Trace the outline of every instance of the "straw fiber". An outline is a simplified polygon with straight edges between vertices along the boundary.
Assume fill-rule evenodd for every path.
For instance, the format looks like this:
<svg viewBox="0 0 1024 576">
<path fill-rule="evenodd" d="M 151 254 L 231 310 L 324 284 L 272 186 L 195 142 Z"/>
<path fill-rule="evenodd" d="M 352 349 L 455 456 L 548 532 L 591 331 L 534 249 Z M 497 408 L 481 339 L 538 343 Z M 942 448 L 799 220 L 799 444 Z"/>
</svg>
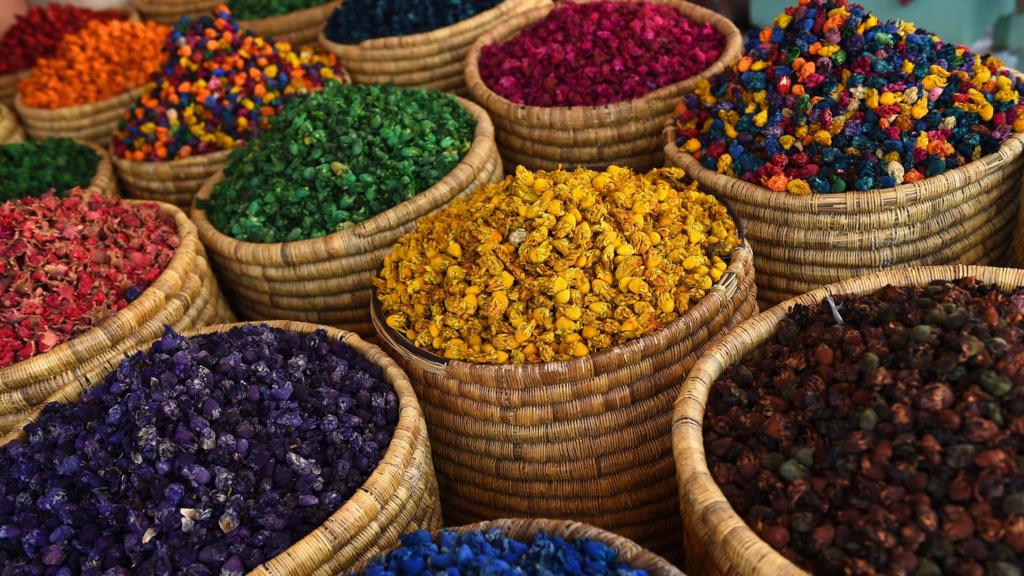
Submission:
<svg viewBox="0 0 1024 576">
<path fill-rule="evenodd" d="M 190 205 L 194 195 L 208 178 L 224 166 L 230 151 L 221 151 L 164 162 L 141 162 L 118 158 L 111 149 L 111 155 L 119 179 L 127 196 L 134 198 L 163 201 L 185 208 Z"/>
<path fill-rule="evenodd" d="M 376 300 L 371 308 L 378 336 L 410 375 L 425 410 L 446 517 L 450 523 L 466 523 L 502 517 L 535 517 L 576 519 L 621 534 L 674 561 L 680 561 L 681 522 L 678 515 L 669 435 L 670 407 L 689 368 L 718 336 L 757 312 L 751 249 L 745 244 L 733 253 L 724 276 L 699 303 L 666 327 L 631 342 L 570 361 L 517 365 L 486 365 L 444 360 L 414 347 L 403 335 L 387 327 Z"/>
<path fill-rule="evenodd" d="M 518 162 L 532 169 L 553 169 L 560 165 L 602 168 L 612 164 L 647 169 L 662 165 L 661 131 L 674 113 L 677 102 L 694 88 L 699 80 L 721 72 L 740 58 L 743 37 L 731 21 L 709 10 L 682 0 L 652 0 L 658 3 L 674 7 L 683 15 L 698 23 L 708 23 L 725 38 L 725 47 L 719 59 L 701 73 L 681 82 L 663 87 L 634 100 L 602 106 L 539 107 L 516 104 L 495 93 L 482 80 L 479 69 L 479 59 L 484 46 L 507 41 L 532 24 L 547 16 L 553 5 L 539 7 L 506 20 L 475 41 L 465 61 L 465 80 L 472 98 L 486 109 L 494 121 L 499 147 L 508 170 Z"/>
<path fill-rule="evenodd" d="M 223 300 L 195 228 L 184 212 L 171 205 L 159 204 L 160 211 L 174 219 L 181 242 L 168 266 L 160 275 L 136 300 L 92 329 L 37 356 L 0 368 L 0 434 L 19 424 L 51 395 L 72 385 L 80 387 L 93 385 L 116 364 L 126 351 L 159 337 L 165 325 L 185 329 L 233 320 L 233 315 Z"/>
<path fill-rule="evenodd" d="M 374 472 L 358 491 L 320 526 L 277 556 L 249 572 L 249 576 L 295 575 L 322 576 L 333 575 L 398 544 L 401 535 L 421 529 L 436 530 L 442 526 L 442 518 L 426 426 L 414 392 L 405 373 L 381 349 L 351 333 L 331 328 L 303 323 L 278 321 L 265 323 L 270 326 L 305 333 L 323 328 L 330 339 L 343 341 L 384 371 L 385 380 L 392 385 L 399 399 L 399 419 L 391 442 Z M 80 380 L 47 398 L 46 402 L 74 403 L 119 364 L 123 354 L 105 360 L 96 379 L 87 381 Z M 175 327 L 189 335 L 224 332 L 239 324 L 218 324 L 201 328 Z M 23 426 L 36 418 L 41 408 L 37 408 L 19 422 L 17 428 L 0 441 L 0 445 L 24 436 Z M 138 339 L 125 353 L 147 349 L 157 335 Z"/>
<path fill-rule="evenodd" d="M 42 139 L 48 137 L 64 137 L 89 141 L 106 146 L 118 122 L 136 99 L 151 88 L 151 85 L 146 85 L 104 100 L 88 104 L 54 109 L 49 109 L 26 106 L 20 94 L 15 98 L 15 107 L 29 136 L 34 139 Z"/>
<path fill-rule="evenodd" d="M 0 144 L 15 143 L 22 142 L 25 135 L 19 124 L 18 119 L 13 110 L 6 106 L 0 101 Z"/>
<path fill-rule="evenodd" d="M 934 177 L 885 189 L 837 194 L 815 194 L 800 196 L 770 190 L 705 168 L 693 156 L 675 147 L 675 130 L 670 126 L 665 133 L 666 164 L 680 166 L 704 187 L 728 201 L 744 222 L 746 234 L 753 248 L 758 275 L 759 296 L 764 308 L 826 284 L 891 267 L 962 263 L 1003 265 L 1012 246 L 1024 164 L 1024 134 L 1012 134 L 996 153 Z"/>
<path fill-rule="evenodd" d="M 470 48 L 479 36 L 500 23 L 534 8 L 552 5 L 550 0 L 505 0 L 493 8 L 450 26 L 424 33 L 371 39 L 354 45 L 334 43 L 320 33 L 319 42 L 327 50 L 339 56 L 356 83 L 392 83 L 398 85 L 450 91 L 462 93 L 466 87 L 463 75 L 463 62 Z"/>
<path fill-rule="evenodd" d="M 1024 285 L 1024 270 L 964 265 L 904 268 L 884 271 L 826 286 L 787 301 L 745 322 L 714 345 L 697 363 L 690 372 L 675 403 L 672 430 L 672 440 L 677 476 L 688 570 L 693 574 L 765 576 L 794 576 L 807 574 L 760 539 L 735 512 L 711 476 L 705 456 L 702 426 L 710 390 L 713 384 L 725 371 L 764 342 L 774 333 L 779 322 L 795 304 L 813 305 L 821 302 L 829 294 L 867 294 L 889 285 L 902 286 L 923 286 L 935 280 L 953 280 L 969 276 L 1010 290 Z"/>
<path fill-rule="evenodd" d="M 272 38 L 277 41 L 289 42 L 297 46 L 301 46 L 315 43 L 329 16 L 340 4 L 340 0 L 332 0 L 321 5 L 276 16 L 255 20 L 244 20 L 239 22 L 240 27 L 248 29 L 260 36 Z"/>
<path fill-rule="evenodd" d="M 106 150 L 99 146 L 93 143 L 85 141 L 77 141 L 76 143 L 90 148 L 99 156 L 100 160 L 97 166 L 96 172 L 86 188 L 87 192 L 98 194 L 107 197 L 118 197 L 118 188 L 110 158 Z"/>
<path fill-rule="evenodd" d="M 499 529 L 509 538 L 523 542 L 527 542 L 542 532 L 554 537 L 560 537 L 568 541 L 585 540 L 601 542 L 618 552 L 619 558 L 632 568 L 643 570 L 650 576 L 685 576 L 678 569 L 665 560 L 628 539 L 587 524 L 563 520 L 531 519 L 500 519 L 444 529 L 463 534 L 473 532 L 486 532 L 492 529 Z M 370 561 L 366 561 L 354 566 L 348 574 L 359 575 L 364 572 Z"/>
<path fill-rule="evenodd" d="M 469 151 L 459 164 L 439 182 L 402 204 L 342 231 L 319 238 L 292 242 L 263 244 L 239 241 L 215 229 L 199 202 L 209 199 L 222 174 L 217 173 L 207 181 L 197 195 L 192 215 L 201 239 L 210 251 L 216 269 L 239 312 L 249 319 L 285 319 L 319 323 L 340 327 L 365 335 L 373 335 L 369 307 L 372 278 L 397 239 L 414 229 L 418 218 L 443 206 L 456 197 L 503 178 L 502 166 L 494 140 L 494 130 L 485 112 L 473 103 L 459 99 L 461 103 L 477 122 L 473 142 Z"/>
<path fill-rule="evenodd" d="M 19 72 L 6 74 L 0 74 L 0 105 L 7 106 L 13 106 L 15 98 L 17 94 L 17 84 L 22 80 L 28 77 L 30 71 Z"/>
<path fill-rule="evenodd" d="M 153 20 L 162 24 L 173 25 L 177 23 L 181 16 L 199 16 L 211 13 L 222 0 L 132 0 L 131 6 L 141 14 L 144 19 Z"/>
</svg>

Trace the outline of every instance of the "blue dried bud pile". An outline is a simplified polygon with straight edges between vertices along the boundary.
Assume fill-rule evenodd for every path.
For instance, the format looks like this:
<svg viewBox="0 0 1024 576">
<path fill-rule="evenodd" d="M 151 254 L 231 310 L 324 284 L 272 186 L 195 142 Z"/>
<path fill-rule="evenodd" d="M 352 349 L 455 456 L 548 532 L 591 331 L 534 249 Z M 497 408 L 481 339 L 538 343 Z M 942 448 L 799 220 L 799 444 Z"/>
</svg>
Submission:
<svg viewBox="0 0 1024 576">
<path fill-rule="evenodd" d="M 278 554 L 319 525 L 351 497 L 373 471 L 390 442 L 398 416 L 398 399 L 392 387 L 383 381 L 383 371 L 343 343 L 328 341 L 323 330 L 307 335 L 261 326 L 236 327 L 225 333 L 183 338 L 169 329 L 149 350 L 129 357 L 76 404 L 48 404 L 36 422 L 25 427 L 26 438 L 0 447 L 0 575 L 146 575 L 239 576 Z"/>
<path fill-rule="evenodd" d="M 344 44 L 356 44 L 369 39 L 393 36 L 403 36 L 431 31 L 453 25 L 495 7 L 502 0 L 346 0 L 329 18 L 324 33 L 329 40 Z"/>
<path fill-rule="evenodd" d="M 527 543 L 508 538 L 500 529 L 495 528 L 484 532 L 472 532 L 461 534 L 448 530 L 439 532 L 435 541 L 429 532 L 422 530 L 402 537 L 402 546 L 375 559 L 364 571 L 364 576 L 383 576 L 416 575 L 447 576 L 452 575 L 477 576 L 647 576 L 645 571 L 632 568 L 620 560 L 616 551 L 603 543 L 584 539 L 572 541 L 540 533 Z"/>
</svg>

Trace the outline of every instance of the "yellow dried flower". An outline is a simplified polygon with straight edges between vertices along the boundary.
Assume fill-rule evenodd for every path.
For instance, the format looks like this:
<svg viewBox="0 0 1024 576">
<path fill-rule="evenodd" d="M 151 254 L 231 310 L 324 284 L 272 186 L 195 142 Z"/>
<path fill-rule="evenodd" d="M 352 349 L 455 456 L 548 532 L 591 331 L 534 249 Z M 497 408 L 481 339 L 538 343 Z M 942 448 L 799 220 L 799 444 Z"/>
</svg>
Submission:
<svg viewBox="0 0 1024 576">
<path fill-rule="evenodd" d="M 481 363 L 525 363 L 572 359 L 637 338 L 676 319 L 700 299 L 723 274 L 728 256 L 739 244 L 736 228 L 723 205 L 686 180 L 683 169 L 664 167 L 641 175 L 615 165 L 600 173 L 580 168 L 574 171 L 531 172 L 521 167 L 501 182 L 483 187 L 419 221 L 416 230 L 400 239 L 374 282 L 389 326 L 410 336 L 416 345 L 443 357 Z"/>
</svg>

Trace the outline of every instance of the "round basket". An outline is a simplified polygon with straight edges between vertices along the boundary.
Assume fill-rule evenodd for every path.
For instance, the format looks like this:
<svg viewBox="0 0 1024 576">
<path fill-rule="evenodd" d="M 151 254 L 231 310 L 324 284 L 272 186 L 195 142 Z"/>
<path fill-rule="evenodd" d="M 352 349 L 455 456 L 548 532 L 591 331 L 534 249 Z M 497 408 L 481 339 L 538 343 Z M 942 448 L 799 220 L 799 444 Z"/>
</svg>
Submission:
<svg viewBox="0 0 1024 576">
<path fill-rule="evenodd" d="M 727 200 L 744 222 L 746 234 L 754 250 L 758 277 L 758 294 L 765 307 L 827 284 L 891 267 L 957 263 L 999 265 L 1009 257 L 1018 207 L 1024 157 L 1024 133 L 1012 134 L 996 153 L 931 178 L 886 189 L 847 193 L 800 196 L 770 190 L 705 168 L 693 156 L 676 147 L 674 127 L 666 130 L 666 164 L 682 167 L 705 188 Z"/>
<path fill-rule="evenodd" d="M 543 532 L 553 537 L 559 537 L 569 541 L 584 539 L 603 543 L 617 552 L 621 560 L 633 568 L 643 570 L 650 576 L 685 576 L 679 570 L 664 559 L 651 552 L 646 550 L 631 540 L 583 523 L 561 520 L 535 519 L 500 519 L 444 529 L 463 534 L 471 532 L 484 532 L 494 529 L 499 529 L 509 538 L 524 542 L 529 541 L 538 534 Z M 364 561 L 352 568 L 347 574 L 355 576 L 363 574 L 370 561 Z"/>
<path fill-rule="evenodd" d="M 415 347 L 404 335 L 387 326 L 376 298 L 371 306 L 376 333 L 411 377 L 426 414 L 446 518 L 456 524 L 506 517 L 541 517 L 579 520 L 618 533 L 677 563 L 681 560 L 681 530 L 670 444 L 670 407 L 688 370 L 715 338 L 757 312 L 751 251 L 745 243 L 732 254 L 725 275 L 695 306 L 664 328 L 627 343 L 570 361 L 515 365 L 494 365 L 447 361 Z"/>
<path fill-rule="evenodd" d="M 551 0 L 505 0 L 493 8 L 450 26 L 418 34 L 370 39 L 354 45 L 334 43 L 321 32 L 318 37 L 322 47 L 339 56 L 356 83 L 367 83 L 393 84 L 449 91 L 465 95 L 466 88 L 463 70 L 465 58 L 475 40 L 492 27 L 527 10 L 551 5 Z"/>
<path fill-rule="evenodd" d="M 233 316 L 223 299 L 194 226 L 183 211 L 171 205 L 159 204 L 160 212 L 174 219 L 181 242 L 168 266 L 138 298 L 94 328 L 43 353 L 0 369 L 0 433 L 6 432 L 18 425 L 50 396 L 66 387 L 84 389 L 94 384 L 116 364 L 125 353 L 159 337 L 166 325 L 182 330 L 233 320 Z"/>
<path fill-rule="evenodd" d="M 468 153 L 450 173 L 434 185 L 407 201 L 346 230 L 318 238 L 293 242 L 263 244 L 240 241 L 225 235 L 214 227 L 197 201 L 210 199 L 215 184 L 222 178 L 220 173 L 211 178 L 198 193 L 191 214 L 203 242 L 210 251 L 217 271 L 232 297 L 232 302 L 240 314 L 251 319 L 286 319 L 338 326 L 365 335 L 373 334 L 369 308 L 372 279 L 396 239 L 414 228 L 416 219 L 443 206 L 455 197 L 502 178 L 502 170 L 495 143 L 493 127 L 484 111 L 474 104 L 460 99 L 461 103 L 476 121 L 474 140 Z"/>
<path fill-rule="evenodd" d="M 11 109 L 0 102 L 0 144 L 16 143 L 24 141 L 24 133 L 20 126 L 17 116 Z"/>
<path fill-rule="evenodd" d="M 399 418 L 391 441 L 377 467 L 359 490 L 320 526 L 277 556 L 249 572 L 248 576 L 299 574 L 311 576 L 331 576 L 396 545 L 401 535 L 421 529 L 438 529 L 443 524 L 426 427 L 418 402 L 406 375 L 381 349 L 348 332 L 312 324 L 278 321 L 266 322 L 268 326 L 304 333 L 324 328 L 329 339 L 344 342 L 384 371 L 384 378 L 394 388 L 399 400 Z M 97 381 L 69 386 L 48 398 L 46 402 L 72 403 L 119 365 L 122 355 L 104 362 L 104 369 Z M 188 335 L 224 332 L 239 324 L 219 324 L 195 330 L 182 329 Z M 0 441 L 0 445 L 25 436 L 22 430 L 24 423 Z M 154 338 L 142 339 L 132 348 L 131 352 L 147 349 Z M 41 407 L 27 419 L 35 420 Z"/>
<path fill-rule="evenodd" d="M 50 109 L 26 106 L 20 93 L 15 100 L 15 107 L 27 133 L 33 139 L 43 139 L 49 137 L 63 137 L 93 142 L 105 146 L 124 113 L 136 99 L 151 89 L 153 85 L 145 85 L 110 98 L 93 103 L 54 109 Z"/>
<path fill-rule="evenodd" d="M 221 151 L 164 162 L 139 162 L 118 158 L 111 147 L 109 152 L 126 195 L 135 198 L 161 201 L 187 208 L 203 183 L 224 166 L 231 150 Z"/>
<path fill-rule="evenodd" d="M 316 43 L 319 34 L 330 15 L 340 4 L 340 0 L 332 0 L 323 4 L 277 16 L 254 20 L 245 20 L 239 21 L 239 25 L 250 30 L 260 36 L 272 38 L 277 41 L 284 41 L 299 46 Z"/>
<path fill-rule="evenodd" d="M 131 6 L 147 20 L 152 20 L 165 25 L 175 25 L 182 16 L 198 16 L 211 13 L 222 0 L 132 0 Z"/>
<path fill-rule="evenodd" d="M 28 77 L 31 71 L 27 71 L 5 74 L 0 74 L 0 105 L 9 106 L 13 106 L 17 93 L 17 86 L 20 81 Z"/>
<path fill-rule="evenodd" d="M 666 86 L 633 100 L 597 107 L 539 107 L 516 104 L 493 92 L 482 80 L 479 69 L 479 59 L 484 46 L 504 42 L 549 14 L 551 5 L 534 9 L 509 19 L 477 39 L 465 60 L 465 80 L 472 98 L 488 111 L 496 127 L 498 144 L 507 167 L 521 164 L 529 168 L 551 170 L 563 165 L 601 169 L 613 164 L 643 170 L 662 165 L 661 133 L 682 96 L 692 91 L 699 80 L 717 74 L 739 60 L 742 46 L 742 34 L 729 20 L 709 10 L 682 0 L 651 0 L 675 8 L 686 17 L 700 24 L 708 23 L 725 38 L 724 48 L 718 60 L 701 73 L 681 82 Z"/>
<path fill-rule="evenodd" d="M 785 302 L 744 323 L 727 335 L 704 355 L 691 370 L 675 403 L 672 430 L 672 441 L 678 479 L 678 487 L 684 530 L 684 539 L 688 570 L 694 573 L 712 575 L 741 574 L 751 576 L 808 576 L 804 572 L 758 537 L 734 511 L 713 479 L 706 462 L 702 425 L 711 386 L 725 371 L 768 339 L 774 332 L 778 324 L 795 304 L 817 305 L 829 294 L 867 294 L 889 285 L 902 286 L 923 286 L 934 280 L 953 280 L 969 276 L 1008 289 L 1024 286 L 1024 270 L 976 266 L 952 265 L 948 266 L 905 268 L 884 271 L 826 286 Z"/>
</svg>

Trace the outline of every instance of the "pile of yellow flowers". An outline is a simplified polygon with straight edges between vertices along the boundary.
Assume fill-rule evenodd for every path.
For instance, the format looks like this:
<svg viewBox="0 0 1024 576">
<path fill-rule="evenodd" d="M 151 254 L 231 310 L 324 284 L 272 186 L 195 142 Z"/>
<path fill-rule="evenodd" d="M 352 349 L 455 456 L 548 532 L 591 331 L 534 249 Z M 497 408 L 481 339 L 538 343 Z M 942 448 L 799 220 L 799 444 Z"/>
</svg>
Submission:
<svg viewBox="0 0 1024 576">
<path fill-rule="evenodd" d="M 419 221 L 415 231 L 401 238 L 386 260 L 374 284 L 388 325 L 406 335 L 417 347 L 449 358 L 481 363 L 525 363 L 572 359 L 633 339 L 667 324 L 701 299 L 726 270 L 726 258 L 740 243 L 734 223 L 723 204 L 685 180 L 685 172 L 678 168 L 657 169 L 642 175 L 614 166 L 602 173 L 584 169 L 534 173 L 522 167 L 501 182 L 483 187 Z"/>
</svg>

